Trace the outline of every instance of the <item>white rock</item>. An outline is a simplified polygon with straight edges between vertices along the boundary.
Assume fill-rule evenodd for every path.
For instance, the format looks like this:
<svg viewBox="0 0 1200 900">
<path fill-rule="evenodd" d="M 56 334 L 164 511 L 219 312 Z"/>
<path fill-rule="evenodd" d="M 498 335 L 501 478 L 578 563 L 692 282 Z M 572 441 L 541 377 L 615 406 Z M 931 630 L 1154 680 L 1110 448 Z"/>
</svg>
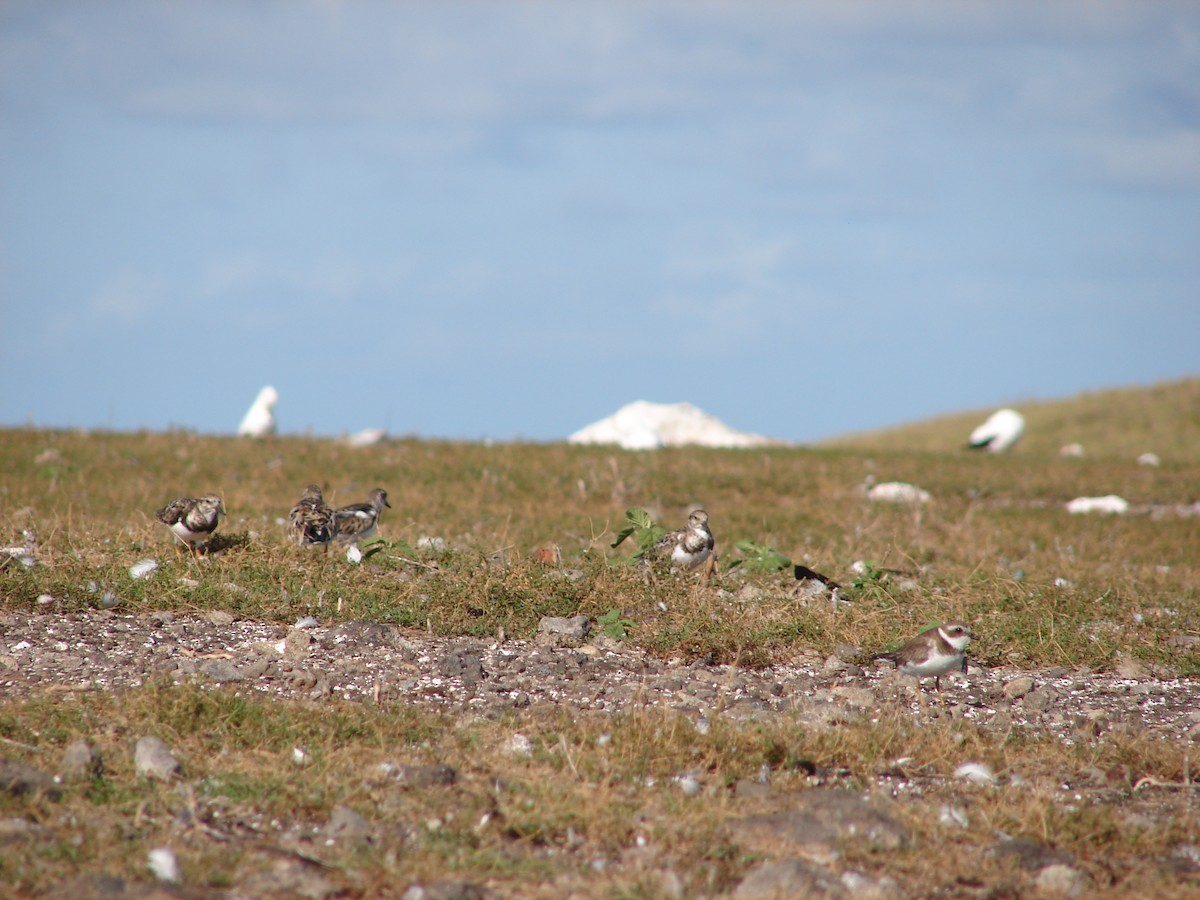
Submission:
<svg viewBox="0 0 1200 900">
<path fill-rule="evenodd" d="M 1111 494 L 1106 496 L 1096 497 L 1081 497 L 1073 499 L 1066 504 L 1067 511 L 1071 514 L 1088 514 L 1092 513 L 1109 514 L 1124 514 L 1129 508 L 1129 502 L 1119 496 Z"/>
<path fill-rule="evenodd" d="M 663 446 L 754 447 L 774 443 L 768 438 L 755 434 L 736 431 L 709 414 L 688 403 L 661 404 L 638 400 L 626 405 L 610 416 L 585 427 L 566 438 L 572 444 L 615 444 L 627 449 L 647 450 Z"/>
<path fill-rule="evenodd" d="M 318 627 L 318 620 L 312 616 L 303 616 L 298 619 L 293 627 L 300 629 L 310 629 Z"/>
<path fill-rule="evenodd" d="M 135 770 L 139 775 L 169 781 L 177 774 L 180 764 L 167 747 L 165 743 L 155 736 L 147 736 L 139 739 L 135 746 Z"/>
<path fill-rule="evenodd" d="M 345 443 L 353 447 L 367 447 L 377 444 L 383 440 L 386 435 L 386 430 L 381 428 L 365 428 L 345 438 Z"/>
<path fill-rule="evenodd" d="M 1007 408 L 996 411 L 971 433 L 968 442 L 970 447 L 986 450 L 993 453 L 1002 452 L 1013 446 L 1022 435 L 1025 427 L 1024 417 L 1015 410 Z"/>
<path fill-rule="evenodd" d="M 624 449 L 633 450 L 653 450 L 664 446 L 663 441 L 657 432 L 649 428 L 636 429 L 624 435 L 618 442 Z M 574 443 L 581 443 L 579 440 Z"/>
<path fill-rule="evenodd" d="M 677 781 L 683 794 L 688 797 L 693 797 L 699 795 L 702 789 L 702 785 L 695 775 L 689 773 L 677 777 Z"/>
<path fill-rule="evenodd" d="M 238 435 L 259 438 L 275 433 L 276 423 L 273 410 L 279 399 L 278 393 L 274 387 L 269 385 L 263 387 L 241 421 L 238 430 Z"/>
<path fill-rule="evenodd" d="M 1156 454 L 1152 452 L 1147 452 L 1137 456 L 1137 464 L 1144 466 L 1159 466 L 1161 463 L 1160 457 Z"/>
<path fill-rule="evenodd" d="M 350 544 L 347 549 L 346 555 L 349 562 L 356 565 L 360 563 L 363 557 L 362 553 L 357 544 Z"/>
<path fill-rule="evenodd" d="M 311 756 L 305 748 L 297 746 L 292 749 L 292 761 L 294 765 L 301 767 L 307 766 L 311 761 Z"/>
<path fill-rule="evenodd" d="M 530 756 L 532 753 L 532 743 L 528 737 L 520 733 L 514 733 L 501 747 L 502 752 L 515 756 Z"/>
<path fill-rule="evenodd" d="M 3 554 L 16 560 L 26 568 L 32 568 L 37 565 L 37 561 L 34 555 L 34 548 L 25 546 L 12 546 L 0 548 L 0 554 Z"/>
<path fill-rule="evenodd" d="M 882 502 L 922 504 L 928 502 L 931 498 L 930 493 L 914 485 L 902 482 L 884 482 L 873 485 L 867 492 L 867 497 L 873 501 Z"/>
<path fill-rule="evenodd" d="M 1086 872 L 1064 864 L 1053 864 L 1040 869 L 1034 880 L 1034 894 L 1038 896 L 1061 897 L 1078 897 L 1090 893 L 1089 888 L 1095 888 L 1090 884 Z"/>
<path fill-rule="evenodd" d="M 1076 442 L 1062 446 L 1059 451 L 1060 456 L 1066 458 L 1082 458 L 1085 454 L 1085 450 L 1082 444 Z"/>
<path fill-rule="evenodd" d="M 132 579 L 137 580 L 147 577 L 155 571 L 158 567 L 158 563 L 153 559 L 144 559 L 139 561 L 129 568 L 129 573 Z"/>
<path fill-rule="evenodd" d="M 148 853 L 148 866 L 157 879 L 164 882 L 177 883 L 180 879 L 180 871 L 178 861 L 173 851 L 167 848 L 157 848 Z"/>
</svg>

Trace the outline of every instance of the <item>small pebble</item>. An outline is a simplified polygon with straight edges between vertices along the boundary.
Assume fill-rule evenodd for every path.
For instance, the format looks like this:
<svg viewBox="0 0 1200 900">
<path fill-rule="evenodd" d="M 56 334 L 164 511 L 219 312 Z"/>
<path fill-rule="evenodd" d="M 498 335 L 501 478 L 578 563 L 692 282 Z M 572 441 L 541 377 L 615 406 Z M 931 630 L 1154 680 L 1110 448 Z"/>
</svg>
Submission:
<svg viewBox="0 0 1200 900">
<path fill-rule="evenodd" d="M 171 883 L 177 883 L 180 879 L 180 872 L 178 862 L 174 852 L 167 848 L 157 848 L 148 853 L 148 866 L 158 880 Z"/>
<path fill-rule="evenodd" d="M 532 753 L 532 743 L 528 737 L 520 733 L 514 733 L 502 746 L 502 751 L 510 755 L 519 756 L 530 756 Z"/>
</svg>

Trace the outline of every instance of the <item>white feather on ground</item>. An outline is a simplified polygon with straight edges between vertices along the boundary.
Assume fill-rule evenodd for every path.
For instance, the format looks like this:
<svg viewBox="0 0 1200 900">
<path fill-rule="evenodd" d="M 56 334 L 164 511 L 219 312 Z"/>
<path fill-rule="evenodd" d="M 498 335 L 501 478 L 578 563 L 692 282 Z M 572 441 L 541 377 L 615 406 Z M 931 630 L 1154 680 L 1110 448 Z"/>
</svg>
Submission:
<svg viewBox="0 0 1200 900">
<path fill-rule="evenodd" d="M 1072 514 L 1087 514 L 1091 513 L 1110 514 L 1124 514 L 1129 508 L 1129 502 L 1120 496 L 1111 494 L 1106 496 L 1094 497 L 1079 497 L 1068 502 L 1066 506 L 1068 512 Z"/>
</svg>

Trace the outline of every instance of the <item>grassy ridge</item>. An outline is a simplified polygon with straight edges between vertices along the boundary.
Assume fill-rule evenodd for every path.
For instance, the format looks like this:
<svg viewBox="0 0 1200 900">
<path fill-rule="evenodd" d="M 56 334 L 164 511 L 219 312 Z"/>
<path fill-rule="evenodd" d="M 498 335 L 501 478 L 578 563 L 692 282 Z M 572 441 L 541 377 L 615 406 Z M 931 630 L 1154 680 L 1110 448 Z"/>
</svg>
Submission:
<svg viewBox="0 0 1200 900">
<path fill-rule="evenodd" d="M 1200 377 L 1142 387 L 1089 392 L 1064 400 L 1014 402 L 1010 404 L 1026 416 L 1026 433 L 1011 452 L 1020 456 L 1046 458 L 1057 454 L 1060 448 L 1071 443 L 1082 443 L 1089 458 L 1132 460 L 1146 451 L 1158 454 L 1166 464 L 1192 465 L 1200 461 Z M 981 409 L 830 440 L 822 445 L 861 451 L 901 451 L 952 452 L 962 447 L 971 431 L 991 414 L 992 409 Z"/>
</svg>

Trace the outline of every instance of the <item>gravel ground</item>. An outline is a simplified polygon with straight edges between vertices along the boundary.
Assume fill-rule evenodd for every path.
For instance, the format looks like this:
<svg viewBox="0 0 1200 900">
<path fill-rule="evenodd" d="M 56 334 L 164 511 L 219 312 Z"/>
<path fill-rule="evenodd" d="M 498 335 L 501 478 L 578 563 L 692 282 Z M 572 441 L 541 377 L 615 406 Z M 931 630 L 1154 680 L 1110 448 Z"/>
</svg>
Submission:
<svg viewBox="0 0 1200 900">
<path fill-rule="evenodd" d="M 588 642 L 545 633 L 537 641 L 437 638 L 383 624 L 352 621 L 326 627 L 310 619 L 297 628 L 235 619 L 220 611 L 201 618 L 164 612 L 133 614 L 98 611 L 63 615 L 10 613 L 0 618 L 0 687 L 9 698 L 44 689 L 76 691 L 132 687 L 155 675 L 232 684 L 280 696 L 413 703 L 443 710 L 489 715 L 546 701 L 596 711 L 617 711 L 637 705 L 667 705 L 700 719 L 716 713 L 740 718 L 788 713 L 815 727 L 872 716 L 884 702 L 918 704 L 913 680 L 896 676 L 890 668 L 856 665 L 856 647 L 824 660 L 815 657 L 761 669 L 659 660 L 599 636 Z M 1167 739 L 1200 740 L 1200 681 L 1158 679 L 1134 670 L 1122 675 L 1060 669 L 1025 671 L 973 667 L 966 676 L 944 679 L 944 693 L 923 706 L 928 713 L 962 716 L 1001 732 L 1018 726 L 1043 731 L 1068 741 L 1118 728 L 1151 731 Z"/>
</svg>

